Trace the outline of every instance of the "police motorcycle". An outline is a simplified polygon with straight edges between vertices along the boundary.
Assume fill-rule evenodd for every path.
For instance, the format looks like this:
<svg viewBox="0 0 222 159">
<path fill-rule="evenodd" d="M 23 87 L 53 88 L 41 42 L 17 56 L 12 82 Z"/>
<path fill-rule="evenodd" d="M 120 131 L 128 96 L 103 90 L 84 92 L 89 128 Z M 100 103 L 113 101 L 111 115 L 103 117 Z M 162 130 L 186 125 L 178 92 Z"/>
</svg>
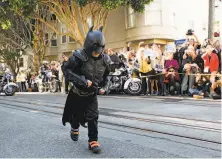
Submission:
<svg viewBox="0 0 222 159">
<path fill-rule="evenodd" d="M 55 93 L 57 90 L 58 81 L 56 80 L 56 76 L 52 74 L 52 71 L 50 70 L 45 70 L 44 72 L 45 74 L 41 76 L 41 80 L 38 80 L 38 84 L 39 92 L 43 93 L 44 92 L 48 92 Z"/>
<path fill-rule="evenodd" d="M 126 68 L 122 67 L 118 69 L 115 69 L 115 72 L 111 72 L 108 76 L 107 79 L 107 83 L 104 89 L 105 89 L 105 94 L 111 94 L 109 93 L 114 92 L 118 93 L 123 92 L 124 83 L 127 81 L 128 77 L 128 73 Z"/>
<path fill-rule="evenodd" d="M 50 92 L 53 93 L 57 92 L 58 87 L 58 83 L 59 81 L 54 74 L 53 75 L 51 71 L 50 82 Z"/>
<path fill-rule="evenodd" d="M 109 94 L 112 92 L 116 92 L 120 93 L 122 92 L 126 94 L 133 95 L 139 95 L 142 89 L 142 84 L 139 76 L 139 72 L 137 68 L 131 69 L 125 66 L 120 67 L 122 68 L 116 69 L 114 73 L 110 73 L 108 77 L 107 78 L 107 83 L 105 87 L 103 89 L 105 92 L 105 94 Z"/>
<path fill-rule="evenodd" d="M 139 95 L 141 93 L 142 89 L 142 84 L 139 73 L 138 67 L 134 67 L 133 69 L 129 68 L 127 68 L 128 72 L 128 79 L 125 81 L 123 89 L 126 94 L 133 95 Z"/>
<path fill-rule="evenodd" d="M 5 73 L 4 75 L 0 75 L 0 93 L 5 93 L 6 96 L 13 96 L 18 88 L 18 86 L 14 83 L 12 82 L 13 78 L 13 76 L 9 73 Z"/>
</svg>

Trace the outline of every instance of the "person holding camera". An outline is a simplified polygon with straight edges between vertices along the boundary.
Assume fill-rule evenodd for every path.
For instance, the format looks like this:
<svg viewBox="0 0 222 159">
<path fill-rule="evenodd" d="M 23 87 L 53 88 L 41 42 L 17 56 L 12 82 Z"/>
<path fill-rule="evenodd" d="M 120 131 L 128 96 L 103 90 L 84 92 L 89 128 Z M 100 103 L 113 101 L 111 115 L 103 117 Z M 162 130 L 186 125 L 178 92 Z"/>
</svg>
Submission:
<svg viewBox="0 0 222 159">
<path fill-rule="evenodd" d="M 146 57 L 145 55 L 145 51 L 144 49 L 140 49 L 138 52 L 138 56 L 137 57 L 139 64 L 139 70 L 142 77 L 141 76 L 142 82 L 142 94 L 145 95 L 147 94 L 147 79 L 148 75 L 152 75 L 153 70 L 151 65 L 151 61 L 150 57 Z M 149 77 L 148 79 L 148 85 L 150 82 Z M 150 90 L 149 88 L 149 92 L 150 94 Z"/>
<path fill-rule="evenodd" d="M 63 61 L 61 65 L 61 68 L 63 75 L 65 83 L 65 92 L 67 95 L 69 91 L 68 86 L 69 88 L 69 81 L 67 77 L 66 79 L 65 70 L 65 66 L 68 61 L 68 57 L 67 56 L 63 54 L 62 57 Z"/>
<path fill-rule="evenodd" d="M 216 74 L 218 72 L 219 68 L 219 61 L 218 56 L 214 53 L 213 53 L 215 49 L 211 46 L 213 45 L 208 45 L 206 48 L 206 54 L 205 52 L 202 56 L 203 61 L 204 59 L 204 72 L 207 73 Z"/>
<path fill-rule="evenodd" d="M 200 42 L 194 31 L 191 29 L 189 29 L 186 34 L 186 37 L 187 47 L 191 46 L 195 47 L 194 48 L 196 52 L 196 49 L 200 48 Z"/>
<path fill-rule="evenodd" d="M 192 74 L 194 74 L 199 70 L 199 66 L 196 63 L 196 58 L 197 56 L 195 52 L 195 48 L 193 46 L 189 46 L 187 50 L 185 50 L 185 54 L 183 56 L 183 60 L 182 64 L 183 66 L 183 71 L 185 74 L 183 78 L 181 90 L 181 92 L 183 95 L 186 91 L 186 94 L 190 88 L 192 88 L 193 85 L 195 80 L 195 76 Z"/>
<path fill-rule="evenodd" d="M 191 96 L 195 98 L 203 98 L 209 95 L 210 91 L 210 89 L 211 85 L 212 85 L 210 81 L 210 76 L 208 75 L 204 75 L 200 73 L 202 72 L 198 71 L 195 76 L 195 82 L 192 87 L 192 88 L 189 89 L 189 96 Z"/>
<path fill-rule="evenodd" d="M 164 66 L 166 74 L 165 75 L 165 81 L 164 79 L 165 88 L 164 88 L 166 92 L 166 87 L 167 89 L 171 95 L 179 94 L 180 90 L 180 80 L 178 72 L 179 66 L 178 61 L 174 59 L 173 60 L 174 55 L 174 51 L 173 50 L 169 50 L 165 52 L 166 56 L 165 66 Z"/>
<path fill-rule="evenodd" d="M 121 62 L 118 55 L 111 49 L 108 49 L 108 54 L 112 62 L 110 66 L 111 72 L 115 72 L 115 70 L 120 68 L 120 64 Z"/>
<path fill-rule="evenodd" d="M 156 74 L 154 82 L 156 84 L 154 85 L 156 88 L 156 94 L 164 96 L 164 86 L 163 82 L 164 78 L 164 71 L 165 55 L 164 57 L 162 50 L 161 52 L 161 47 L 156 45 L 155 48 L 155 54 L 156 56 L 154 62 L 153 62 L 155 66 L 154 69 Z"/>
<path fill-rule="evenodd" d="M 214 42 L 214 48 L 215 48 L 213 52 L 213 53 L 217 54 L 219 61 L 219 72 L 221 72 L 221 61 L 222 63 L 221 58 L 221 51 L 222 53 L 220 42 L 219 40 L 218 40 Z"/>
<path fill-rule="evenodd" d="M 215 77 L 215 81 L 211 86 L 211 90 L 210 97 L 215 100 L 216 99 L 221 99 L 221 76 L 220 75 Z"/>
<path fill-rule="evenodd" d="M 216 77 L 217 72 L 218 74 L 219 68 L 219 61 L 218 57 L 214 52 L 213 54 L 214 49 L 212 45 L 207 45 L 206 49 L 206 53 L 202 55 L 202 59 L 204 60 L 204 73 L 209 73 L 211 74 L 210 78 L 210 82 L 211 82 L 213 86 L 216 81 L 215 79 Z M 214 89 L 212 88 L 210 93 L 212 94 L 214 93 Z"/>
</svg>

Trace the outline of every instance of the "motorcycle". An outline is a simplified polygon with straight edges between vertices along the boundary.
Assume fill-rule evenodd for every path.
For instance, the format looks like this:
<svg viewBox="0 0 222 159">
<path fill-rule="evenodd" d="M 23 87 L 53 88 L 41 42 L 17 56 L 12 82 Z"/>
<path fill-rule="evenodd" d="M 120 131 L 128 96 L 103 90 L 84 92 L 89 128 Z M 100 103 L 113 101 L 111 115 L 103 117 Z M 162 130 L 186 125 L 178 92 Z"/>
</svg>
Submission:
<svg viewBox="0 0 222 159">
<path fill-rule="evenodd" d="M 14 83 L 12 82 L 13 78 L 11 74 L 8 73 L 4 74 L 6 75 L 0 76 L 0 93 L 3 93 L 1 92 L 5 93 L 6 96 L 13 96 L 18 88 L 18 86 Z"/>
<path fill-rule="evenodd" d="M 104 89 L 105 89 L 105 94 L 110 94 L 112 92 L 116 92 L 121 93 L 119 92 L 123 91 L 123 87 L 125 82 L 127 81 L 128 77 L 127 69 L 126 69 L 122 67 L 120 69 L 116 69 L 115 72 L 110 73 L 108 77 L 107 76 L 107 80 L 108 80 L 106 85 Z"/>
<path fill-rule="evenodd" d="M 48 80 L 47 82 L 45 77 L 44 81 L 43 79 L 43 83 L 41 78 L 41 80 L 38 80 L 39 93 L 40 92 L 48 92 L 48 91 L 52 93 L 55 93 L 57 90 L 58 84 L 58 80 L 57 80 L 55 75 L 53 75 L 51 70 L 47 70 L 46 72 L 45 70 L 45 75 L 47 76 Z"/>
<path fill-rule="evenodd" d="M 57 92 L 58 84 L 59 81 L 57 80 L 55 75 L 51 75 L 50 82 L 50 92 L 53 93 Z"/>
<path fill-rule="evenodd" d="M 138 69 L 134 68 L 136 69 L 132 69 L 128 68 L 128 77 L 129 77 L 127 81 L 124 84 L 124 88 L 123 88 L 126 93 L 130 95 L 139 95 L 141 93 L 142 89 L 142 84 L 139 73 Z"/>
<path fill-rule="evenodd" d="M 138 70 L 136 69 L 132 70 L 129 68 L 122 67 L 119 69 L 115 69 L 117 70 L 113 73 L 109 74 L 108 78 L 107 76 L 107 80 L 108 80 L 106 85 L 103 89 L 105 92 L 105 94 L 109 94 L 112 92 L 119 92 L 117 93 L 123 92 L 130 95 L 139 95 L 142 89 L 142 84 L 140 79 Z"/>
</svg>

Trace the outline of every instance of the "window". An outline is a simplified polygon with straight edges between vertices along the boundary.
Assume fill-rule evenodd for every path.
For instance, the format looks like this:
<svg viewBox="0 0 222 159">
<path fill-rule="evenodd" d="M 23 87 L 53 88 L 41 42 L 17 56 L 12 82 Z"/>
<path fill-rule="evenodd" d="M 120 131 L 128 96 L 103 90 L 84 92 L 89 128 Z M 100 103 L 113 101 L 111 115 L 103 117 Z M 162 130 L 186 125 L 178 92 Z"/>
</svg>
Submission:
<svg viewBox="0 0 222 159">
<path fill-rule="evenodd" d="M 51 20 L 56 20 L 56 15 L 55 14 L 51 14 Z"/>
<path fill-rule="evenodd" d="M 171 25 L 175 27 L 176 25 L 176 14 L 174 13 L 172 13 L 171 18 Z"/>
<path fill-rule="evenodd" d="M 55 33 L 51 33 L 51 46 L 57 46 L 57 34 Z"/>
<path fill-rule="evenodd" d="M 189 20 L 188 23 L 188 27 L 191 29 L 195 28 L 194 27 L 194 21 L 193 20 Z"/>
<path fill-rule="evenodd" d="M 145 16 L 146 17 L 145 21 L 145 25 L 161 25 L 161 12 L 159 11 L 146 11 Z"/>
<path fill-rule="evenodd" d="M 63 44 L 67 42 L 67 40 L 66 35 L 62 35 L 61 38 L 61 43 Z M 61 28 L 61 32 L 64 33 L 66 33 L 66 29 L 65 28 Z"/>
<path fill-rule="evenodd" d="M 159 0 L 152 2 L 148 5 L 145 5 L 145 25 L 160 25 L 162 24 L 162 20 L 161 1 L 157 1 Z"/>
<path fill-rule="evenodd" d="M 91 16 L 87 18 L 87 22 L 89 28 L 90 27 L 93 25 L 92 22 L 92 17 Z"/>
<path fill-rule="evenodd" d="M 76 41 L 71 37 L 69 35 L 69 43 L 74 43 Z"/>
<path fill-rule="evenodd" d="M 207 30 L 207 21 L 206 23 L 203 19 L 202 24 L 203 25 L 201 25 L 203 30 Z"/>
<path fill-rule="evenodd" d="M 135 14 L 134 10 L 130 7 L 128 9 L 127 25 L 127 27 L 130 28 L 135 27 Z"/>
<path fill-rule="evenodd" d="M 45 45 L 48 45 L 49 41 L 49 34 L 47 33 L 45 33 Z"/>
<path fill-rule="evenodd" d="M 24 67 L 24 60 L 25 59 L 21 58 L 19 60 L 19 65 L 20 67 Z"/>
<path fill-rule="evenodd" d="M 72 4 L 71 0 L 69 0 L 68 4 L 71 12 L 73 11 L 72 6 Z"/>
</svg>

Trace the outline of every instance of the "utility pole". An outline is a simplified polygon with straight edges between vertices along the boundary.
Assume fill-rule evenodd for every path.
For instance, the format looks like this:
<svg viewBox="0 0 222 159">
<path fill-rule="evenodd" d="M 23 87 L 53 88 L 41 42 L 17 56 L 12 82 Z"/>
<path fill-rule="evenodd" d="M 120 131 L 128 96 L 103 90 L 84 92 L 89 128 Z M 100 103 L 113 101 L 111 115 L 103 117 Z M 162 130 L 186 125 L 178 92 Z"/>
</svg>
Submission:
<svg viewBox="0 0 222 159">
<path fill-rule="evenodd" d="M 215 0 L 209 0 L 209 12 L 208 27 L 208 37 L 209 39 L 213 39 L 214 35 L 214 29 L 215 15 Z"/>
</svg>

